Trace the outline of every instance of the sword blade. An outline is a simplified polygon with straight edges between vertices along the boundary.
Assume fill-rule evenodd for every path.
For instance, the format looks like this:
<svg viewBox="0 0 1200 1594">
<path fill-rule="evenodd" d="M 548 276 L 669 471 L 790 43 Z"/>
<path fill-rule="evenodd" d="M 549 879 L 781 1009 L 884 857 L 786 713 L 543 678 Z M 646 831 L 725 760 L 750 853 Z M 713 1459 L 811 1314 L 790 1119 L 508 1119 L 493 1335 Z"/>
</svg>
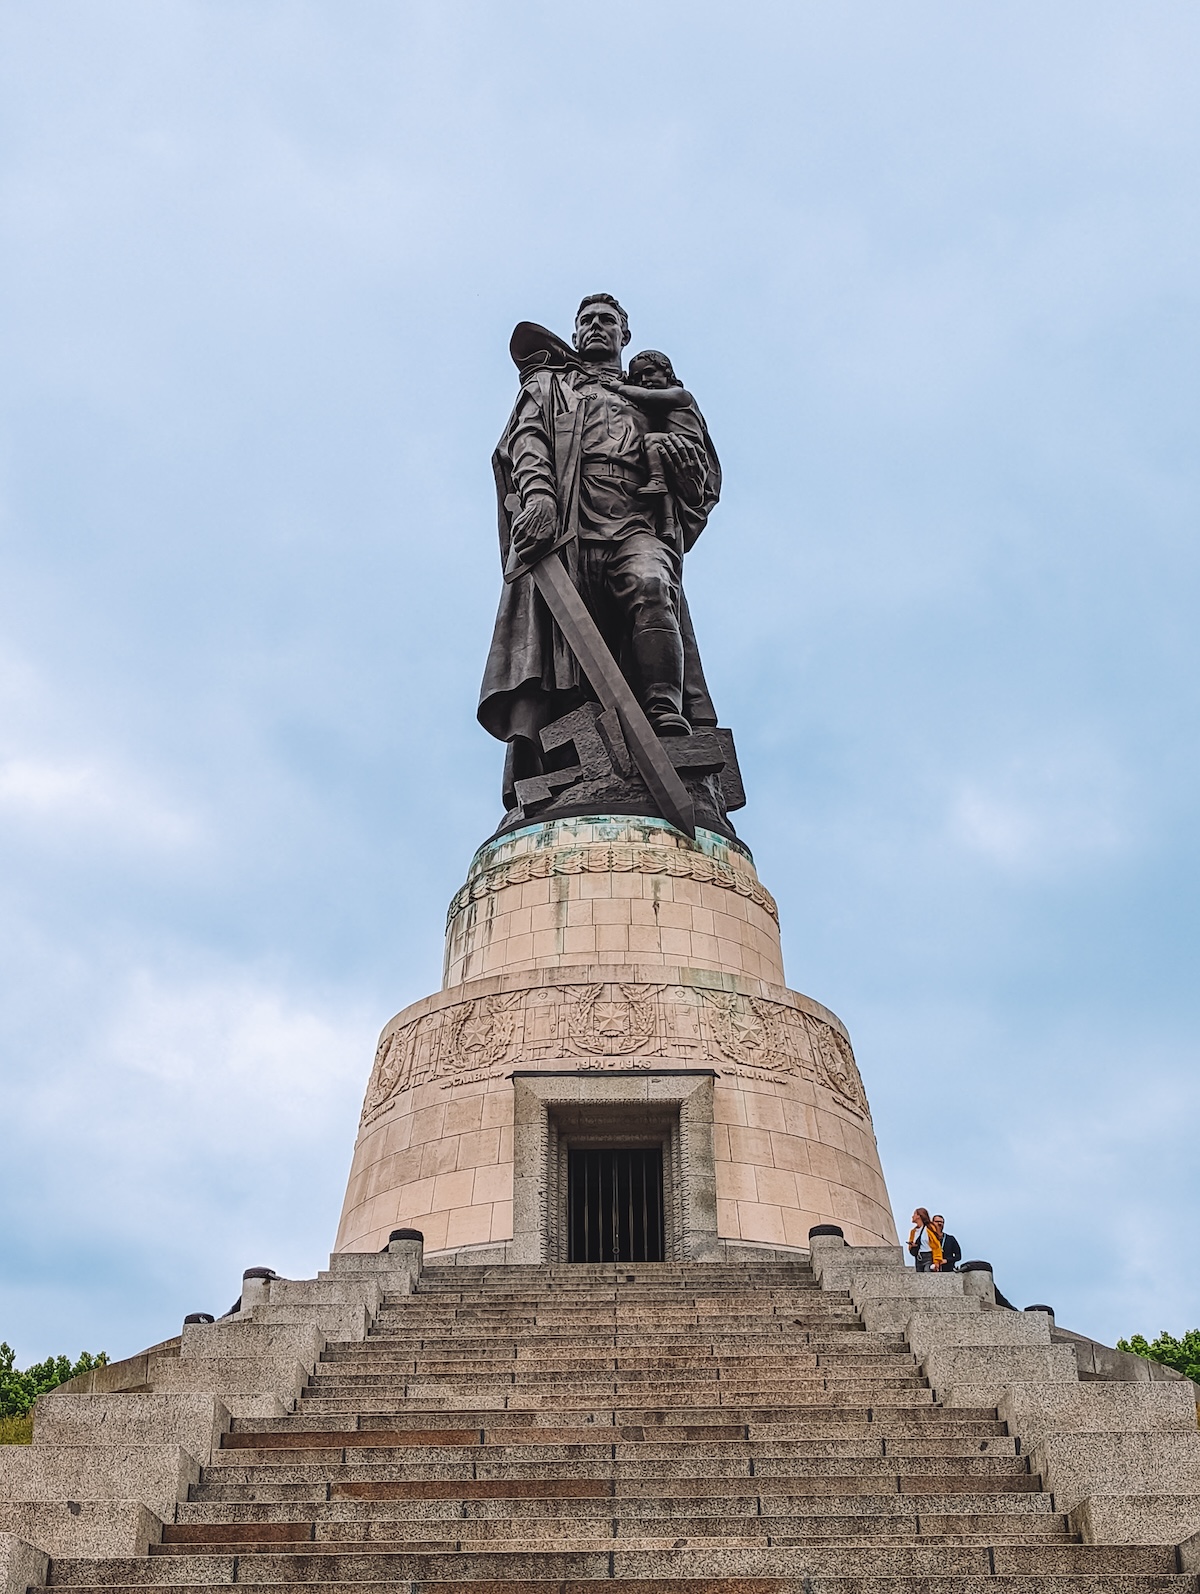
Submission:
<svg viewBox="0 0 1200 1594">
<path fill-rule="evenodd" d="M 663 817 L 690 838 L 695 839 L 694 803 L 657 737 L 560 559 L 553 552 L 532 566 L 532 575 L 541 594 L 603 707 L 615 709 L 631 754 Z"/>
</svg>

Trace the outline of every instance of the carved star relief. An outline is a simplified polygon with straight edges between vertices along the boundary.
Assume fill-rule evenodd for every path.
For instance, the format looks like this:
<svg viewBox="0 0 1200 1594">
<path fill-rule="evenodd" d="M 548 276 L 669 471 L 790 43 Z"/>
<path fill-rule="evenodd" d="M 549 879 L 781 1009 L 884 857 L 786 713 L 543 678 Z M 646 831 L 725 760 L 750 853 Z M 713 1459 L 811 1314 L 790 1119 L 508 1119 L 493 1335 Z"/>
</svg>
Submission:
<svg viewBox="0 0 1200 1594">
<path fill-rule="evenodd" d="M 610 1000 L 596 1002 L 593 1011 L 593 1027 L 600 1035 L 617 1037 L 627 1034 L 631 1027 L 631 1016 L 628 1003 Z"/>
<path fill-rule="evenodd" d="M 468 1051 L 476 1051 L 486 1049 L 492 1042 L 493 1022 L 490 1016 L 483 1016 L 477 1010 L 461 1024 L 458 1035 L 458 1041 L 462 1048 Z"/>
</svg>

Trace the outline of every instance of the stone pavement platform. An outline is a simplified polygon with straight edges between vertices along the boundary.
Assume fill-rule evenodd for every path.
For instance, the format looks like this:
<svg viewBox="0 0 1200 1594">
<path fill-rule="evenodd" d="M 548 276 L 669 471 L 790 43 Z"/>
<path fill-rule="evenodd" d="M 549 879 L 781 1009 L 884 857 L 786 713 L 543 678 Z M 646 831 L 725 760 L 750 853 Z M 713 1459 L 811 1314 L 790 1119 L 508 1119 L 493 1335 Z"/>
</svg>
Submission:
<svg viewBox="0 0 1200 1594">
<path fill-rule="evenodd" d="M 398 1239 L 382 1255 L 340 1254 L 316 1281 L 248 1278 L 240 1312 L 83 1378 L 37 1402 L 34 1445 L 0 1455 L 0 1594 L 44 1588 L 82 1591 L 316 1584 L 348 1594 L 398 1586 L 425 1594 L 470 1583 L 515 1594 L 547 1594 L 604 1581 L 649 1594 L 884 1594 L 962 1594 L 971 1589 L 1118 1594 L 1200 1589 L 1200 1442 L 1192 1383 L 1082 1378 L 1076 1350 L 1043 1313 L 998 1308 L 989 1274 L 915 1275 L 895 1247 L 848 1248 L 835 1236 L 815 1236 L 810 1257 L 701 1265 L 423 1266 L 419 1241 Z"/>
</svg>

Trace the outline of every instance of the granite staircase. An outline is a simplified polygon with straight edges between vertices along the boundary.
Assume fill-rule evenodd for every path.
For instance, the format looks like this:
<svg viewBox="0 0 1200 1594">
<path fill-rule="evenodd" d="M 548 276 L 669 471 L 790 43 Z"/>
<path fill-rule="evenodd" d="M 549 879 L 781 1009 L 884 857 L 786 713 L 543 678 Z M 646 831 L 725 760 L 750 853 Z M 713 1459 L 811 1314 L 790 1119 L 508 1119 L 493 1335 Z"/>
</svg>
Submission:
<svg viewBox="0 0 1200 1594">
<path fill-rule="evenodd" d="M 48 1586 L 81 1594 L 152 1588 L 191 1594 L 227 1585 L 318 1584 L 336 1594 L 369 1594 L 385 1585 L 430 1594 L 471 1583 L 512 1594 L 532 1594 L 605 1580 L 654 1594 L 707 1594 L 721 1586 L 745 1594 L 962 1594 L 975 1588 L 1027 1594 L 1146 1594 L 1197 1589 L 1197 1576 L 1178 1572 L 1175 1549 L 1080 1543 L 995 1410 L 939 1406 L 903 1336 L 866 1330 L 847 1293 L 819 1288 L 806 1263 L 768 1260 L 724 1265 L 426 1267 L 415 1294 L 385 1298 L 365 1341 L 328 1344 L 292 1415 L 236 1419 L 148 1556 L 52 1560 Z"/>
</svg>

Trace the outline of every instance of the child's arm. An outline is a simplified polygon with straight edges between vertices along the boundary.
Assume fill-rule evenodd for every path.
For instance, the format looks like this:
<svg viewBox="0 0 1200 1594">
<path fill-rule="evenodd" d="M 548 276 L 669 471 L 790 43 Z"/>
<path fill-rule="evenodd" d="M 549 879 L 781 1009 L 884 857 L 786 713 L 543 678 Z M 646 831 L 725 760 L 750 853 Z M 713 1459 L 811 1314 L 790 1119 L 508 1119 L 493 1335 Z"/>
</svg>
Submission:
<svg viewBox="0 0 1200 1594">
<path fill-rule="evenodd" d="M 688 407 L 694 404 L 694 400 L 689 391 L 680 386 L 676 386 L 663 389 L 650 389 L 632 385 L 623 384 L 616 389 L 622 396 L 646 409 L 668 411 Z"/>
</svg>

